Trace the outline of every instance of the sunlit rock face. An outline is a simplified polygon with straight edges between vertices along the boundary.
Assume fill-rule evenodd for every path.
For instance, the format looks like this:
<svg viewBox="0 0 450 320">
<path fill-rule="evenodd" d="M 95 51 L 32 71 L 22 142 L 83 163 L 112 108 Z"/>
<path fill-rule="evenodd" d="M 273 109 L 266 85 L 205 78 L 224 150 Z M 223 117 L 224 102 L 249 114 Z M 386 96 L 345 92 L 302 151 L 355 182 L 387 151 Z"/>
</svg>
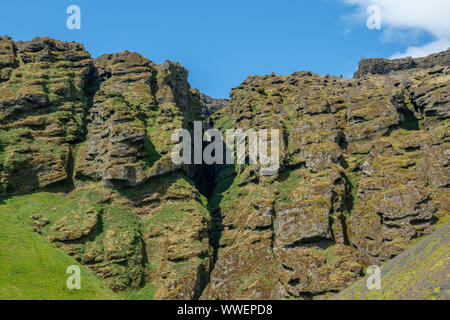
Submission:
<svg viewBox="0 0 450 320">
<path fill-rule="evenodd" d="M 239 168 L 232 178 L 225 173 L 219 177 L 218 197 L 213 209 L 220 220 L 217 262 L 202 298 L 233 298 L 252 299 L 295 298 L 299 299 L 326 298 L 348 286 L 362 275 L 363 268 L 373 264 L 381 265 L 407 248 L 418 238 L 433 232 L 436 222 L 445 221 L 449 211 L 448 191 L 450 181 L 449 158 L 450 69 L 447 51 L 424 59 L 393 61 L 378 59 L 362 61 L 354 79 L 345 79 L 302 72 L 284 76 L 271 75 L 250 77 L 232 91 L 230 103 L 212 117 L 219 128 L 277 128 L 281 131 L 283 151 L 282 168 L 276 177 L 257 176 L 259 171 L 251 167 Z M 229 186 L 224 193 L 222 184 Z"/>
<path fill-rule="evenodd" d="M 284 76 L 270 75 L 249 77 L 231 92 L 229 100 L 211 98 L 189 87 L 187 70 L 177 63 L 168 61 L 159 65 L 136 53 L 125 51 L 92 59 L 81 44 L 40 37 L 26 42 L 15 42 L 8 37 L 0 37 L 0 195 L 14 201 L 32 217 L 28 222 L 34 231 L 90 269 L 111 289 L 122 294 L 137 293 L 158 299 L 306 299 L 331 297 L 361 278 L 364 268 L 373 264 L 381 265 L 410 247 L 417 238 L 430 234 L 449 215 L 449 158 L 450 70 L 447 51 L 426 58 L 391 61 L 383 59 L 363 60 L 353 80 L 302 72 Z M 193 130 L 195 121 L 202 121 L 205 129 L 278 129 L 280 133 L 280 169 L 275 176 L 262 176 L 259 165 L 174 165 L 171 159 L 172 133 L 177 129 Z"/>
</svg>

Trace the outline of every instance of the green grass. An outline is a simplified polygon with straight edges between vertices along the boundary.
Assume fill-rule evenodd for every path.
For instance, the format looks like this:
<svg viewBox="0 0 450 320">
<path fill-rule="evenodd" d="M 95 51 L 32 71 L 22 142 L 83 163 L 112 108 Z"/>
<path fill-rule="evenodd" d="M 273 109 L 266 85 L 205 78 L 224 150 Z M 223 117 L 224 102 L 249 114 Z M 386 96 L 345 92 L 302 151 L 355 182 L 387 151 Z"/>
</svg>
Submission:
<svg viewBox="0 0 450 320">
<path fill-rule="evenodd" d="M 280 174 L 281 185 L 278 189 L 279 191 L 278 198 L 280 204 L 286 204 L 291 202 L 291 195 L 294 190 L 301 184 L 299 183 L 305 183 L 304 178 L 300 170 L 293 170 L 291 171 L 285 171 Z"/>
<path fill-rule="evenodd" d="M 443 225 L 432 234 L 422 239 L 396 257 L 381 265 L 381 288 L 378 290 L 369 290 L 366 285 L 367 278 L 363 278 L 350 287 L 342 291 L 331 299 L 348 300 L 416 300 L 431 299 L 448 300 L 449 292 L 441 291 L 441 287 L 447 284 L 449 277 L 448 270 L 450 263 L 449 252 L 450 254 L 449 240 L 450 224 L 448 223 Z"/>
<path fill-rule="evenodd" d="M 0 224 L 2 228 L 0 235 L 0 299 L 22 299 L 29 300 L 40 299 L 51 300 L 60 299 L 64 300 L 105 299 L 118 299 L 119 297 L 103 285 L 99 279 L 62 251 L 55 247 L 45 239 L 32 231 L 30 225 L 24 222 L 17 214 L 16 206 L 7 203 L 0 204 Z M 81 290 L 69 290 L 66 286 L 66 280 L 70 275 L 66 273 L 67 267 L 73 265 L 79 265 L 81 270 Z M 49 197 L 46 202 L 34 201 L 35 206 L 48 205 Z M 21 210 L 32 209 L 28 207 Z"/>
<path fill-rule="evenodd" d="M 150 225 L 161 229 L 165 236 L 171 236 L 166 226 L 172 230 L 177 226 L 181 226 L 188 235 L 194 216 L 209 219 L 208 204 L 206 198 L 199 194 L 194 195 L 195 189 L 192 183 L 180 174 L 172 174 L 154 180 L 151 186 L 136 188 L 128 191 L 130 197 L 157 190 L 171 198 L 164 202 L 161 208 L 148 219 L 141 219 L 124 206 L 116 202 L 104 202 L 105 197 L 110 197 L 101 186 L 95 183 L 85 185 L 67 194 L 59 192 L 56 187 L 40 192 L 0 200 L 0 223 L 7 232 L 0 234 L 0 299 L 136 299 L 153 299 L 158 282 L 147 283 L 142 289 L 128 284 L 132 276 L 139 276 L 141 267 L 150 269 L 157 272 L 163 258 L 164 249 L 158 242 L 149 244 L 148 261 L 138 254 L 144 249 L 140 240 Z M 71 265 L 78 265 L 74 257 L 79 261 L 94 256 L 102 257 L 113 245 L 116 249 L 114 254 L 134 253 L 127 257 L 127 265 L 113 265 L 108 269 L 116 275 L 111 278 L 101 279 L 86 268 L 82 267 L 82 290 L 74 292 L 66 289 L 67 267 Z M 92 232 L 83 241 L 77 242 L 72 258 L 48 241 L 62 234 L 53 228 L 63 220 L 64 230 L 72 235 L 80 233 L 85 227 L 83 221 L 94 212 L 98 212 L 98 220 Z M 198 263 L 208 264 L 207 259 L 200 261 L 196 258 L 192 260 L 176 263 L 170 266 L 170 271 L 180 277 L 190 274 Z M 47 220 L 49 224 L 40 228 L 40 235 L 32 231 L 32 215 L 41 215 L 39 222 Z M 112 285 L 126 290 L 116 295 L 106 287 Z M 196 242 L 187 249 L 197 252 L 203 244 Z M 117 191 L 117 196 L 123 195 Z"/>
<path fill-rule="evenodd" d="M 148 284 L 144 287 L 138 290 L 134 291 L 127 292 L 123 297 L 127 300 L 153 300 L 154 298 L 155 291 L 155 287 L 152 283 Z"/>
<path fill-rule="evenodd" d="M 65 215 L 73 212 L 84 211 L 93 206 L 91 202 L 101 199 L 97 192 L 91 189 L 84 190 L 82 189 L 77 191 L 75 197 L 67 197 L 63 194 L 58 194 L 47 192 L 42 192 L 9 198 L 6 202 L 11 211 L 25 223 L 31 225 L 30 215 L 38 214 L 44 215 L 52 224 Z M 80 205 L 80 198 L 84 196 L 87 201 L 83 201 Z"/>
<path fill-rule="evenodd" d="M 224 195 L 232 186 L 236 176 L 236 169 L 234 165 L 225 165 L 219 173 L 217 179 L 218 182 L 214 189 L 213 193 L 209 199 L 209 206 L 211 211 L 214 211 L 218 209 Z"/>
</svg>

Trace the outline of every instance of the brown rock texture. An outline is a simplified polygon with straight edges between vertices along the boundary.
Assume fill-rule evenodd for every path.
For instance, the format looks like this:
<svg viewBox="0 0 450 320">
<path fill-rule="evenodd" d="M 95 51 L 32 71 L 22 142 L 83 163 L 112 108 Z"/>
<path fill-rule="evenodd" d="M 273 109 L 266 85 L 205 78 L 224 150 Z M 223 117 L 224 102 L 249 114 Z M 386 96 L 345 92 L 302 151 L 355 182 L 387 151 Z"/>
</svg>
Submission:
<svg viewBox="0 0 450 320">
<path fill-rule="evenodd" d="M 2 144 L 0 148 L 0 192 L 17 193 L 29 192 L 38 187 L 43 187 L 66 180 L 70 174 L 69 163 L 72 156 L 70 145 L 81 141 L 83 137 L 84 118 L 88 108 L 88 99 L 85 92 L 93 66 L 91 57 L 81 44 L 56 41 L 49 38 L 37 38 L 29 42 L 16 42 L 3 38 L 0 42 L 0 50 L 2 80 L 0 90 L 0 127 Z"/>
<path fill-rule="evenodd" d="M 179 64 L 170 61 L 157 65 L 137 53 L 125 52 L 105 55 L 93 60 L 81 44 L 54 40 L 49 38 L 38 38 L 24 42 L 14 42 L 8 37 L 1 37 L 0 45 L 0 194 L 7 197 L 35 192 L 42 202 L 49 203 L 50 209 L 33 211 L 31 222 L 34 230 L 98 275 L 113 291 L 125 293 L 141 289 L 146 292 L 145 298 L 170 299 L 193 299 L 199 297 L 208 278 L 212 253 L 207 232 L 210 221 L 206 200 L 191 182 L 195 169 L 172 164 L 170 151 L 174 143 L 170 139 L 173 131 L 182 128 L 192 130 L 194 120 L 203 121 L 202 109 L 206 108 L 198 90 L 191 89 L 187 81 L 188 71 Z"/>
<path fill-rule="evenodd" d="M 354 76 L 356 79 L 368 74 L 387 74 L 392 71 L 406 70 L 415 68 L 420 69 L 428 69 L 437 66 L 450 66 L 450 48 L 446 50 L 446 51 L 430 55 L 426 57 L 412 59 L 414 58 L 409 57 L 391 60 L 383 58 L 362 59 L 359 64 L 359 68 Z"/>
<path fill-rule="evenodd" d="M 159 66 L 154 64 L 149 60 L 136 53 L 124 52 L 119 54 L 105 55 L 96 59 L 95 66 L 102 81 L 94 97 L 93 106 L 88 117 L 88 129 L 87 140 L 80 152 L 76 172 L 77 176 L 102 180 L 104 185 L 122 184 L 128 186 L 136 186 L 151 177 L 166 174 L 181 168 L 173 164 L 170 158 L 170 151 L 173 144 L 170 139 L 172 132 L 179 128 L 193 129 L 193 121 L 201 118 L 201 106 L 196 92 L 190 90 L 187 80 L 187 70 L 180 65 L 169 61 Z"/>
<path fill-rule="evenodd" d="M 258 165 L 224 169 L 218 176 L 217 195 L 212 197 L 216 236 L 217 260 L 208 285 L 202 297 L 206 299 L 275 299 L 283 298 L 306 299 L 328 297 L 350 285 L 363 274 L 364 267 L 388 261 L 410 246 L 414 240 L 433 231 L 435 222 L 445 220 L 449 213 L 448 201 L 450 174 L 449 167 L 449 113 L 450 67 L 436 66 L 435 63 L 381 75 L 361 75 L 356 79 L 344 79 L 305 72 L 299 72 L 286 76 L 252 76 L 232 90 L 230 103 L 212 117 L 218 128 L 264 129 L 277 128 L 281 131 L 282 167 L 276 177 L 260 177 Z M 448 56 L 446 52 L 435 56 Z"/>
</svg>

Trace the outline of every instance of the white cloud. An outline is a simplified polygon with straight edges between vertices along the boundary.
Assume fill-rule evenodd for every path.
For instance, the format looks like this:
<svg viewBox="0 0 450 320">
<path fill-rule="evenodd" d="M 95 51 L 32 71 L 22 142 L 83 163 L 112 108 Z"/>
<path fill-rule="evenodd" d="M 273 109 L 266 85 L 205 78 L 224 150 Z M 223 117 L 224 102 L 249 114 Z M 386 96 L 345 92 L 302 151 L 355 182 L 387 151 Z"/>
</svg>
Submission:
<svg viewBox="0 0 450 320">
<path fill-rule="evenodd" d="M 420 47 L 408 47 L 404 53 L 396 53 L 394 57 L 415 56 L 413 57 L 424 56 L 439 51 L 446 50 L 450 45 L 450 0 L 340 0 L 346 3 L 357 6 L 361 11 L 362 16 L 367 18 L 366 10 L 368 6 L 375 5 L 379 7 L 381 12 L 381 16 L 382 28 L 386 30 L 386 33 L 399 32 L 424 31 L 428 32 L 434 36 L 437 40 Z"/>
<path fill-rule="evenodd" d="M 415 58 L 419 57 L 423 57 L 433 53 L 444 51 L 450 48 L 450 40 L 446 39 L 441 39 L 434 41 L 423 46 L 419 46 L 415 47 L 416 46 L 409 47 L 406 51 L 402 53 L 398 52 L 391 56 L 390 59 L 400 58 L 408 56 Z"/>
</svg>

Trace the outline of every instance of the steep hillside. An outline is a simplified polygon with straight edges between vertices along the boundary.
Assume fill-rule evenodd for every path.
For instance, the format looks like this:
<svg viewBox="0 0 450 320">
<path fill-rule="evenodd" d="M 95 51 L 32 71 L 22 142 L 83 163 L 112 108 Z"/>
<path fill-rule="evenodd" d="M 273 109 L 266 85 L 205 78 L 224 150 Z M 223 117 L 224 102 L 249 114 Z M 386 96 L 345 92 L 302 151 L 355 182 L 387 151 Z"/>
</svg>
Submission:
<svg viewBox="0 0 450 320">
<path fill-rule="evenodd" d="M 0 222 L 2 229 L 0 236 L 0 243 L 2 247 L 0 251 L 0 289 L 0 299 L 77 299 L 116 299 L 120 298 L 111 291 L 97 278 L 80 265 L 72 258 L 66 255 L 34 232 L 30 224 L 31 219 L 22 215 L 26 210 L 21 202 L 7 200 L 0 205 Z M 77 265 L 81 267 L 81 290 L 68 290 L 66 286 L 66 280 L 70 275 L 66 273 L 68 266 Z M 33 203 L 39 205 L 38 201 Z"/>
<path fill-rule="evenodd" d="M 417 238 L 430 234 L 449 213 L 449 163 L 450 67 L 447 62 L 450 51 L 404 66 L 403 62 L 382 62 L 402 67 L 378 67 L 379 60 L 364 60 L 356 79 L 345 79 L 302 72 L 284 76 L 252 76 L 231 91 L 230 101 L 213 99 L 189 87 L 187 69 L 171 61 L 158 65 L 137 53 L 125 52 L 105 55 L 93 60 L 81 44 L 44 38 L 15 43 L 9 37 L 0 37 L 0 212 L 9 219 L 19 219 L 27 231 L 34 230 L 30 243 L 37 243 L 54 255 L 66 254 L 92 272 L 92 279 L 102 282 L 121 297 L 139 299 L 306 299 L 330 297 L 360 279 L 368 265 L 386 262 L 410 247 Z M 170 158 L 172 131 L 182 128 L 193 131 L 195 121 L 203 121 L 205 128 L 280 129 L 281 170 L 273 177 L 260 176 L 259 165 L 174 165 Z M 20 245 L 3 237 L 0 243 L 0 256 Z M 8 273 L 20 267 L 21 260 L 11 263 Z M 9 283 L 0 284 L 0 293 Z M 44 292 L 47 284 L 39 284 Z"/>
<path fill-rule="evenodd" d="M 450 223 L 446 223 L 431 235 L 423 239 L 413 246 L 393 259 L 384 264 L 381 270 L 381 277 L 380 290 L 368 290 L 366 283 L 367 279 L 362 279 L 352 286 L 338 294 L 336 298 L 341 299 L 418 299 L 423 300 L 450 299 L 450 284 L 449 280 L 450 274 Z"/>
</svg>

